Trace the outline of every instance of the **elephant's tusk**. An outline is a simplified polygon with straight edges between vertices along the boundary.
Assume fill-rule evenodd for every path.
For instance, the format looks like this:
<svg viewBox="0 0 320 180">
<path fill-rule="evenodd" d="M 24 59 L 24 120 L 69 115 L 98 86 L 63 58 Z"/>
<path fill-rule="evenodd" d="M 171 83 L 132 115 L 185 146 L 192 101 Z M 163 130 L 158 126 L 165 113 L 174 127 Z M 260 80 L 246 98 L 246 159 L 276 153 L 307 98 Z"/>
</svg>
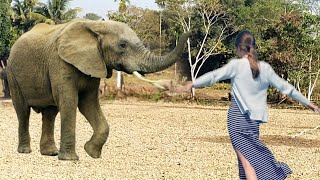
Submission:
<svg viewBox="0 0 320 180">
<path fill-rule="evenodd" d="M 151 80 L 145 78 L 140 74 L 136 71 L 134 71 L 133 74 L 138 78 L 144 81 L 148 82 L 161 89 L 166 90 L 167 88 L 161 85 L 162 80 L 157 81 Z"/>
<path fill-rule="evenodd" d="M 135 71 L 132 73 L 140 79 L 147 82 L 151 83 L 155 83 L 156 81 L 151 80 L 144 78 L 141 74 L 136 71 Z"/>
</svg>

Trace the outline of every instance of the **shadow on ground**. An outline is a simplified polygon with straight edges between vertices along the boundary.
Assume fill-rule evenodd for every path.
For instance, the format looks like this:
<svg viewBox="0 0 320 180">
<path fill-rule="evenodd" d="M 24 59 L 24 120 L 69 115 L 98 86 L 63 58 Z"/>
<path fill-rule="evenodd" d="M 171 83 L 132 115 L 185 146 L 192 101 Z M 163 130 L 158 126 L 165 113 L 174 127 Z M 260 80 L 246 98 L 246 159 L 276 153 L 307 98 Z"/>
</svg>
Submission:
<svg viewBox="0 0 320 180">
<path fill-rule="evenodd" d="M 262 142 L 268 145 L 277 146 L 287 146 L 303 148 L 311 148 L 320 147 L 320 140 L 310 139 L 306 139 L 297 137 L 293 138 L 288 136 L 274 135 L 265 135 L 260 138 Z M 200 141 L 216 143 L 231 143 L 229 137 L 230 136 L 215 136 L 213 137 L 206 137 L 192 138 L 193 140 Z"/>
</svg>

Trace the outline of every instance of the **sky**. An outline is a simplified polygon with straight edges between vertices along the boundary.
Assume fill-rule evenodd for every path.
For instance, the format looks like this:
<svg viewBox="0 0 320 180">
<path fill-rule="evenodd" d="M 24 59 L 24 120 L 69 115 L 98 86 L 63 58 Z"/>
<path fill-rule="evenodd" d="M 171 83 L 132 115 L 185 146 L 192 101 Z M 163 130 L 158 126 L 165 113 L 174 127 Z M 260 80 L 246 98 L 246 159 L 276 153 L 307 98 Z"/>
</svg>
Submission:
<svg viewBox="0 0 320 180">
<path fill-rule="evenodd" d="M 106 13 L 109 11 L 117 11 L 118 9 L 118 1 L 114 3 L 114 0 L 74 0 L 69 4 L 70 8 L 80 7 L 83 11 L 78 14 L 79 17 L 83 17 L 86 13 L 95 13 L 104 18 L 106 17 Z M 158 9 L 158 7 L 154 0 L 130 0 L 130 5 L 132 5 L 143 8 L 154 9 Z M 47 2 L 47 0 L 40 0 L 43 2 Z"/>
</svg>

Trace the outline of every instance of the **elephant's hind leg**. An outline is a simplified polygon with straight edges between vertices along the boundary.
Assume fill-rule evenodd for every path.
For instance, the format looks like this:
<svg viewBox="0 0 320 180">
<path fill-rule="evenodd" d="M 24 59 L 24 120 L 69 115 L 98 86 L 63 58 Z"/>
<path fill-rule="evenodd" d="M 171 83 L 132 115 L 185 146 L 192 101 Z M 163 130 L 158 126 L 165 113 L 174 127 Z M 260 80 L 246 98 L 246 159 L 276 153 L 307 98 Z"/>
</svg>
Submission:
<svg viewBox="0 0 320 180">
<path fill-rule="evenodd" d="M 31 153 L 30 142 L 29 124 L 30 112 L 30 108 L 27 104 L 24 98 L 16 81 L 12 76 L 10 71 L 8 71 L 8 76 L 9 84 L 11 91 L 13 105 L 16 111 L 17 116 L 19 125 L 18 126 L 18 152 L 21 153 Z"/>
<path fill-rule="evenodd" d="M 54 156 L 58 155 L 58 150 L 55 144 L 54 137 L 54 125 L 56 116 L 58 112 L 58 111 L 57 107 L 53 106 L 49 106 L 49 107 L 42 109 L 42 131 L 40 143 L 40 151 L 42 155 Z"/>
<path fill-rule="evenodd" d="M 79 109 L 80 111 L 85 117 L 88 121 L 92 127 L 94 132 L 90 140 L 86 143 L 84 148 L 89 155 L 94 158 L 100 158 L 101 156 L 101 150 L 107 139 L 109 134 L 109 126 L 104 116 L 99 104 L 98 95 L 98 90 L 96 94 L 91 92 L 81 97 L 79 103 Z"/>
<path fill-rule="evenodd" d="M 15 106 L 17 113 L 19 123 L 18 132 L 19 141 L 18 148 L 18 152 L 21 153 L 31 153 L 30 141 L 29 124 L 30 112 L 30 108 L 24 107 L 20 107 L 16 105 Z"/>
</svg>

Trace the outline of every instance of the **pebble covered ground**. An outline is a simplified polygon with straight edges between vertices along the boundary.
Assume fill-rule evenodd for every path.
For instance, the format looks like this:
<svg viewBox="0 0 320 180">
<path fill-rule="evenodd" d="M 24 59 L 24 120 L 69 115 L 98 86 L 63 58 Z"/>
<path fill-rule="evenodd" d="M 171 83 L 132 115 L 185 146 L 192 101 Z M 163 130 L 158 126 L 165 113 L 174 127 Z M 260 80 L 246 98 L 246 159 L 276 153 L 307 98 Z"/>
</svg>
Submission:
<svg viewBox="0 0 320 180">
<path fill-rule="evenodd" d="M 109 138 L 102 151 L 102 158 L 94 159 L 87 155 L 83 147 L 85 143 L 92 136 L 92 128 L 79 112 L 77 116 L 76 145 L 76 150 L 80 158 L 80 161 L 61 161 L 56 157 L 42 156 L 39 151 L 39 145 L 41 130 L 41 115 L 32 111 L 30 122 L 31 146 L 33 151 L 29 154 L 17 154 L 17 118 L 12 104 L 7 101 L 0 102 L 0 179 L 131 179 L 200 179 L 233 180 L 238 179 L 237 159 L 230 143 L 226 127 L 226 117 L 228 107 L 204 106 L 189 104 L 177 104 L 160 102 L 154 103 L 131 100 L 124 100 L 120 101 L 102 101 L 102 107 L 110 126 L 110 133 Z M 311 129 L 320 124 L 320 116 L 306 110 L 289 110 L 269 109 L 269 116 L 270 122 L 261 126 L 261 138 L 274 154 L 277 160 L 285 162 L 291 167 L 293 173 L 287 180 L 320 180 L 320 129 L 315 130 Z M 60 141 L 60 118 L 58 114 L 56 122 L 55 139 L 58 148 Z M 290 137 L 306 129 L 310 130 L 304 134 L 295 138 Z"/>
</svg>

